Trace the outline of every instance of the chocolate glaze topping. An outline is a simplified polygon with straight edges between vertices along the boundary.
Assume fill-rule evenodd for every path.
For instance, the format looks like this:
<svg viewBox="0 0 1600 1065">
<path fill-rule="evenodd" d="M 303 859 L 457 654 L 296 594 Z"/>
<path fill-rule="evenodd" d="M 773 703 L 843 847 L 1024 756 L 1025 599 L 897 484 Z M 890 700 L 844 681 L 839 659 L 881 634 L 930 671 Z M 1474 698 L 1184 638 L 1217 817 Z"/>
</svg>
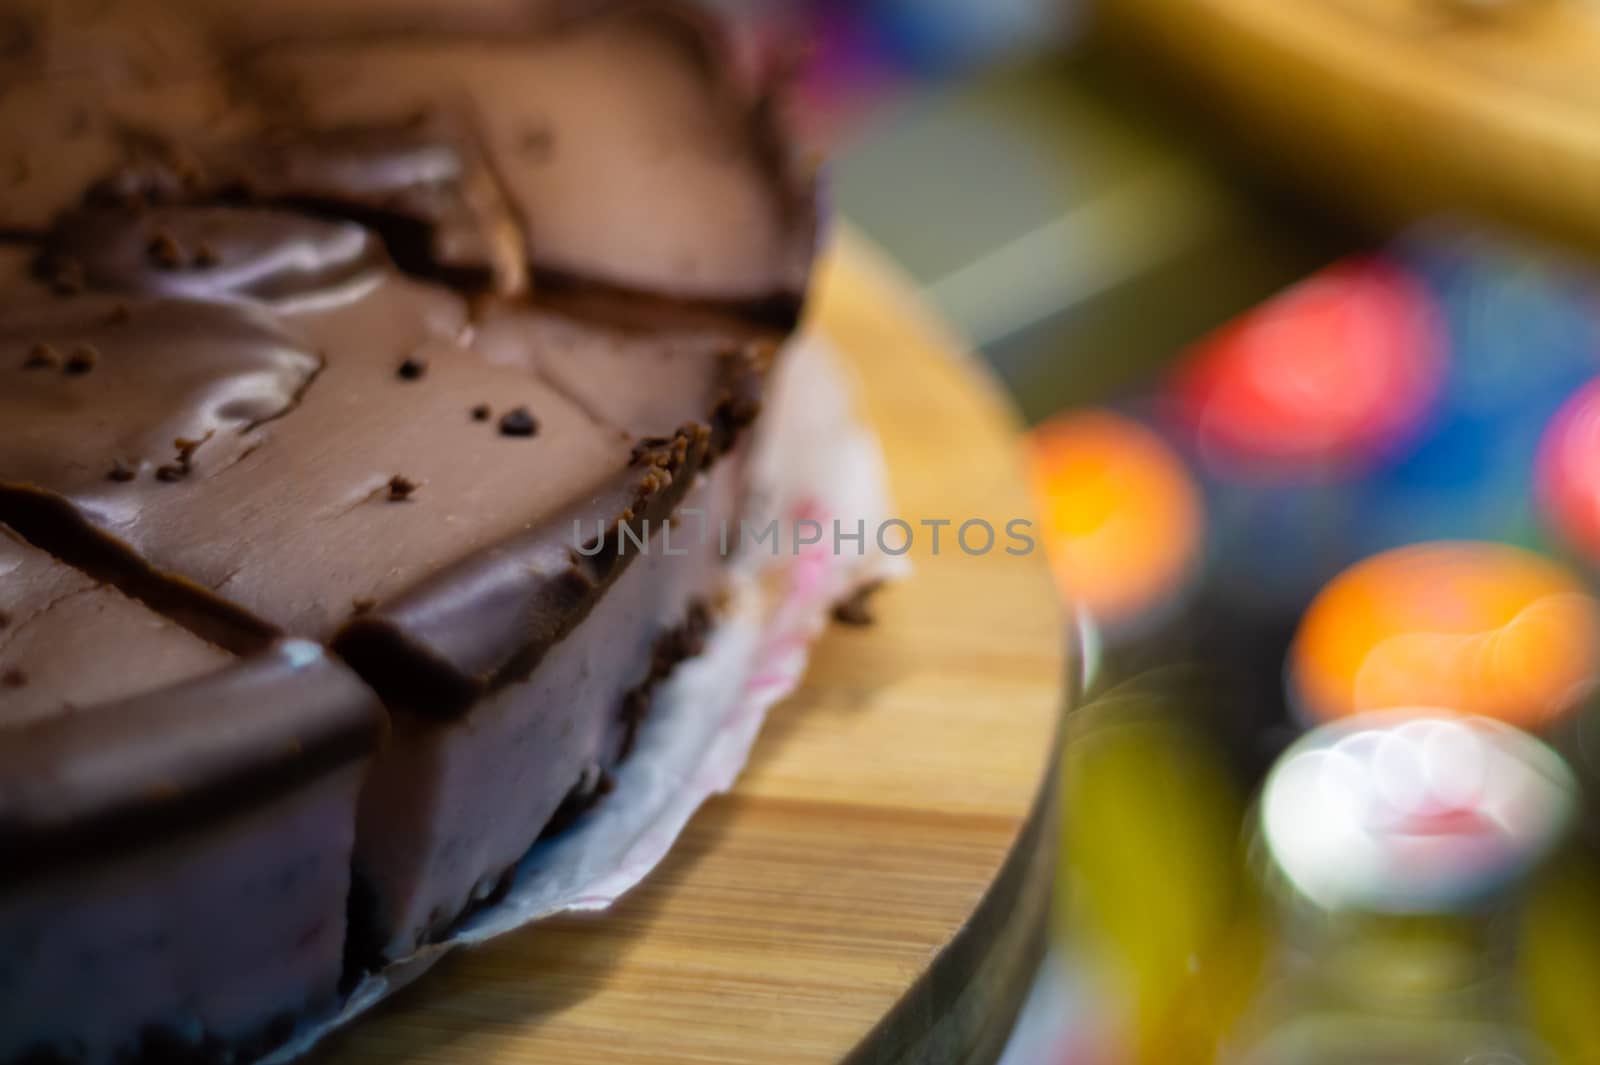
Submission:
<svg viewBox="0 0 1600 1065">
<path fill-rule="evenodd" d="M 369 687 L 400 713 L 467 714 L 480 695 L 522 678 L 583 618 L 630 561 L 614 530 L 665 521 L 693 482 L 754 418 L 774 343 L 796 320 L 816 234 L 808 177 L 786 159 L 768 84 L 745 78 L 707 22 L 672 6 L 488 0 L 447 7 L 418 0 L 360 0 L 328 15 L 318 3 L 26 1 L 0 18 L 0 439 L 0 523 L 0 572 L 32 575 L 0 587 L 0 665 L 26 682 L 0 688 L 0 856 L 62 851 L 291 781 L 372 749 L 381 719 Z M 575 527 L 611 531 L 598 555 L 576 551 Z M 326 641 L 359 672 L 365 686 L 310 642 Z"/>
<path fill-rule="evenodd" d="M 96 706 L 92 712 L 63 712 L 6 732 L 0 747 L 0 861 L 13 868 L 25 859 L 30 870 L 128 844 L 130 836 L 184 826 L 200 815 L 215 817 L 316 776 L 372 750 L 382 736 L 385 719 L 375 699 L 353 675 L 311 642 L 287 641 L 243 663 L 171 686 Z"/>
<path fill-rule="evenodd" d="M 175 462 L 214 475 L 260 444 L 262 427 L 291 410 L 322 368 L 321 357 L 262 310 L 240 303 L 158 299 L 127 302 L 99 295 L 0 309 L 0 423 L 14 428 L 0 445 L 0 482 L 8 486 L 37 486 L 68 496 L 96 520 L 113 529 L 134 521 L 153 498 L 148 486 L 118 487 L 107 483 L 103 472 L 119 459 L 132 465 L 141 483 L 159 466 Z M 29 372 L 28 367 L 44 351 L 62 372 Z M 124 320 L 113 313 L 124 305 L 129 313 Z"/>
<path fill-rule="evenodd" d="M 554 280 L 581 278 L 683 298 L 787 306 L 791 316 L 803 291 L 815 239 L 809 192 L 777 145 L 770 100 L 738 84 L 718 58 L 722 43 L 707 22 L 659 5 L 614 5 L 613 12 L 568 23 L 544 34 L 444 41 L 404 37 L 267 50 L 257 58 L 250 71 L 319 125 L 386 124 L 442 100 L 458 100 L 478 121 L 483 150 L 526 234 L 535 275 Z"/>
<path fill-rule="evenodd" d="M 147 145 L 138 158 L 96 184 L 88 197 L 97 204 L 132 206 L 148 204 L 223 204 L 288 207 L 307 215 L 358 221 L 384 238 L 394 259 L 409 272 L 445 278 L 460 286 L 491 287 L 505 295 L 520 292 L 526 278 L 526 254 L 517 222 L 473 139 L 468 121 L 434 109 L 381 124 L 304 129 L 273 126 L 235 143 L 195 147 L 158 139 Z"/>
<path fill-rule="evenodd" d="M 137 842 L 144 833 L 218 815 L 236 803 L 259 800 L 372 749 L 384 722 L 375 700 L 354 676 L 311 643 L 284 643 L 237 665 L 228 653 L 113 588 L 31 546 L 9 528 L 0 525 L 0 607 L 10 622 L 0 633 L 0 673 L 27 678 L 0 695 L 0 863 L 37 872 L 56 862 Z"/>
<path fill-rule="evenodd" d="M 73 211 L 63 217 L 50 237 L 48 256 L 39 263 L 39 272 L 47 277 L 74 263 L 89 289 L 207 300 L 247 296 L 271 302 L 333 290 L 368 279 L 387 264 L 382 245 L 370 230 L 350 222 L 326 221 L 272 209 L 229 207 L 155 207 L 134 212 L 100 207 Z"/>
<path fill-rule="evenodd" d="M 0 737 L 12 735 L 11 730 L 71 711 L 71 707 L 88 707 L 136 694 L 221 668 L 230 660 L 225 652 L 88 576 L 34 548 L 8 527 L 0 525 L 0 610 L 9 622 L 0 631 L 0 671 L 18 671 L 30 676 L 29 690 L 0 697 Z M 70 643 L 92 649 L 79 655 L 61 653 Z"/>
<path fill-rule="evenodd" d="M 691 424 L 669 438 L 649 441 L 634 452 L 625 471 L 576 500 L 552 519 L 437 573 L 379 608 L 357 615 L 336 637 L 333 647 L 375 685 L 393 705 L 426 713 L 463 713 L 485 692 L 528 675 L 552 646 L 578 625 L 631 559 L 628 539 L 617 534 L 623 524 L 642 534 L 667 520 L 707 460 L 710 430 Z M 578 543 L 579 527 L 588 538 Z"/>
</svg>

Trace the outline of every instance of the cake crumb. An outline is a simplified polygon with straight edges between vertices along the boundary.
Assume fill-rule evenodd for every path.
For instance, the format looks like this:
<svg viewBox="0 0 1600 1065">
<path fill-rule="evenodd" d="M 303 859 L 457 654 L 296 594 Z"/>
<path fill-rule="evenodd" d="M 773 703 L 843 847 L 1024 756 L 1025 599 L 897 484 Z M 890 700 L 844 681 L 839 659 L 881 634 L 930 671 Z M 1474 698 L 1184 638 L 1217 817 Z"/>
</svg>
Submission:
<svg viewBox="0 0 1600 1065">
<path fill-rule="evenodd" d="M 630 454 L 630 465 L 638 465 L 648 460 L 650 465 L 660 465 L 659 459 L 664 451 L 674 442 L 672 438 L 655 436 L 642 438 L 635 443 Z"/>
<path fill-rule="evenodd" d="M 372 612 L 377 607 L 377 599 L 369 597 L 358 597 L 352 600 L 352 610 L 354 614 L 360 615 Z"/>
<path fill-rule="evenodd" d="M 872 608 L 871 599 L 883 586 L 883 581 L 872 581 L 858 587 L 845 599 L 834 606 L 832 613 L 833 619 L 843 624 L 859 627 L 872 626 L 877 620 Z"/>
<path fill-rule="evenodd" d="M 168 234 L 160 233 L 153 237 L 146 246 L 147 255 L 157 266 L 166 269 L 177 269 L 183 265 L 183 256 L 182 249 L 174 238 Z"/>
<path fill-rule="evenodd" d="M 67 358 L 64 367 L 64 372 L 69 375 L 76 376 L 86 374 L 97 365 L 99 354 L 96 348 L 91 345 L 83 344 L 74 348 Z"/>
<path fill-rule="evenodd" d="M 395 474 L 388 483 L 388 500 L 392 502 L 400 502 L 409 500 L 419 487 L 416 482 L 402 475 Z"/>
<path fill-rule="evenodd" d="M 121 459 L 117 459 L 108 473 L 108 479 L 114 482 L 123 483 L 133 481 L 136 476 L 136 470 L 132 465 Z"/>
<path fill-rule="evenodd" d="M 474 421 L 481 422 L 486 422 L 491 419 L 492 413 L 491 407 L 487 404 L 478 404 L 471 409 L 471 416 Z"/>
<path fill-rule="evenodd" d="M 21 668 L 12 668 L 0 673 L 0 687 L 15 689 L 23 687 L 27 684 L 28 680 L 27 676 Z"/>
<path fill-rule="evenodd" d="M 408 357 L 398 367 L 397 374 L 402 380 L 413 381 L 421 379 L 426 373 L 428 368 L 426 361 L 413 357 Z"/>
<path fill-rule="evenodd" d="M 59 367 L 61 363 L 60 355 L 54 347 L 47 343 L 42 342 L 33 345 L 30 349 L 27 356 L 22 364 L 22 368 L 27 370 L 42 369 L 53 369 Z"/>
<path fill-rule="evenodd" d="M 499 422 L 499 431 L 503 436 L 524 438 L 536 436 L 538 429 L 538 422 L 526 406 L 518 406 L 502 416 Z"/>
<path fill-rule="evenodd" d="M 157 479 L 169 483 L 183 480 L 193 471 L 194 459 L 197 450 L 212 437 L 212 432 L 208 432 L 199 440 L 180 437 L 174 439 L 173 446 L 177 453 L 177 462 L 159 467 L 156 472 Z"/>
</svg>

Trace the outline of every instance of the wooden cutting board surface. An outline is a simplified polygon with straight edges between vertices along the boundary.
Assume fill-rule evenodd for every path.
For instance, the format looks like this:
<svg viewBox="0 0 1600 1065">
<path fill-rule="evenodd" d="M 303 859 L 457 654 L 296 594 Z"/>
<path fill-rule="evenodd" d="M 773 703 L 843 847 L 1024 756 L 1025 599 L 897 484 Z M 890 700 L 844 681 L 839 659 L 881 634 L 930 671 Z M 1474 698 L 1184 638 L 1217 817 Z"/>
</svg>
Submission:
<svg viewBox="0 0 1600 1065">
<path fill-rule="evenodd" d="M 1186 106 L 1207 113 L 1258 151 L 1249 163 L 1268 170 L 1286 167 L 1306 184 L 1389 225 L 1434 212 L 1464 213 L 1527 227 L 1559 240 L 1600 250 L 1600 4 L 1593 0 L 1105 0 L 1100 6 L 1107 25 L 1138 47 L 1129 57 L 1148 77 L 1179 73 Z"/>
<path fill-rule="evenodd" d="M 997 1057 L 1042 947 L 1055 839 L 1054 766 L 1068 676 L 1065 629 L 1042 554 L 970 557 L 942 542 L 937 558 L 923 535 L 912 552 L 914 575 L 878 596 L 874 627 L 832 629 L 818 645 L 804 688 L 774 710 L 735 792 L 703 807 L 663 866 L 611 911 L 593 918 L 555 920 L 453 957 L 349 1031 L 317 1059 L 341 1065 L 634 1065 L 638 1063 L 987 1063 Z M 909 286 L 862 241 L 846 232 L 835 238 L 820 280 L 815 323 L 859 373 L 862 410 L 883 436 L 899 515 L 907 520 L 984 518 L 997 525 L 1031 514 L 1020 469 L 1016 425 L 996 386 L 911 296 Z"/>
</svg>

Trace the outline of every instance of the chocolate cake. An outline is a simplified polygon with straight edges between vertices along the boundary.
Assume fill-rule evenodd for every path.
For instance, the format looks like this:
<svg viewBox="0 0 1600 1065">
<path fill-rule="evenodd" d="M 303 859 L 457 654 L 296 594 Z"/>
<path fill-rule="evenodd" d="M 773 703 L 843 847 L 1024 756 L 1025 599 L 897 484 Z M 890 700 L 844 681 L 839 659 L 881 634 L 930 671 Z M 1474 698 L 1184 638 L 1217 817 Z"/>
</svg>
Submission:
<svg viewBox="0 0 1600 1065">
<path fill-rule="evenodd" d="M 494 895 L 533 842 L 604 793 L 658 684 L 704 643 L 726 575 L 718 536 L 650 549 L 687 510 L 736 525 L 746 499 L 744 454 L 770 366 L 801 311 L 815 238 L 810 178 L 790 160 L 771 74 L 694 9 L 663 3 L 371 0 L 8 3 L 0 21 L 0 868 L 0 1062 L 246 1060 L 273 1047 L 360 976 L 437 938 Z"/>
</svg>

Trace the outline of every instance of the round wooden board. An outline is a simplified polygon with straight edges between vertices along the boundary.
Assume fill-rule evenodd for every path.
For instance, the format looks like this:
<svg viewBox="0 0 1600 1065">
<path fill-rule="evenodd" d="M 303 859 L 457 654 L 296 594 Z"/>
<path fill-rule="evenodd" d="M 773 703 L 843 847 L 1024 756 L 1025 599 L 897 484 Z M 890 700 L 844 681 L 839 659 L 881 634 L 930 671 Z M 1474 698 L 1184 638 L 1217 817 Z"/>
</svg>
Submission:
<svg viewBox="0 0 1600 1065">
<path fill-rule="evenodd" d="M 454 1065 L 607 1065 L 655 1063 L 987 1063 L 997 1058 L 1042 950 L 1055 842 L 1054 772 L 1067 677 L 1064 626 L 1042 554 L 968 556 L 944 542 L 935 558 L 924 535 L 913 550 L 914 574 L 876 598 L 877 624 L 866 629 L 835 627 L 820 641 L 803 689 L 774 710 L 735 792 L 701 809 L 664 865 L 611 911 L 593 918 L 553 920 L 451 958 L 333 1042 L 321 1059 L 343 1065 L 447 1063 Z M 981 517 L 995 524 L 1030 515 L 1011 413 L 995 387 L 909 295 L 909 287 L 861 241 L 844 232 L 835 240 L 819 279 L 815 323 L 859 373 L 864 411 L 883 436 L 899 514 L 907 520 Z"/>
<path fill-rule="evenodd" d="M 1187 105 L 1211 113 L 1271 155 L 1254 161 L 1265 168 L 1288 162 L 1306 182 L 1390 224 L 1432 212 L 1457 212 L 1527 226 L 1557 240 L 1600 248 L 1600 7 L 1587 0 L 1317 0 L 1108 0 L 1101 6 L 1108 25 L 1182 69 L 1191 82 Z"/>
</svg>

